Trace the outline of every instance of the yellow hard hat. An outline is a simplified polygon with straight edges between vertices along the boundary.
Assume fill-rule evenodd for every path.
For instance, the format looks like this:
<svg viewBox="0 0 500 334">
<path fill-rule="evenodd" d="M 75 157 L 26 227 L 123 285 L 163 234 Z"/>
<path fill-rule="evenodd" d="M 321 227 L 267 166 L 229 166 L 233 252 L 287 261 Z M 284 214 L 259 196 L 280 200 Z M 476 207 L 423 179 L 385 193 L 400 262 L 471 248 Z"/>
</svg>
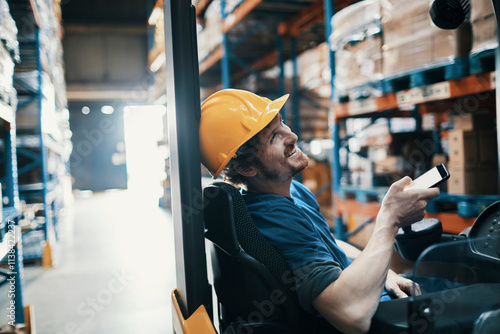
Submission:
<svg viewBox="0 0 500 334">
<path fill-rule="evenodd" d="M 281 109 L 287 100 L 289 95 L 285 95 L 273 101 L 267 98 L 259 96 L 249 91 L 233 89 L 225 89 L 217 92 L 208 97 L 201 105 L 201 115 L 199 131 L 200 143 L 201 161 L 207 168 L 215 180 L 223 169 L 235 155 L 236 151 L 246 142 L 270 123 Z"/>
</svg>

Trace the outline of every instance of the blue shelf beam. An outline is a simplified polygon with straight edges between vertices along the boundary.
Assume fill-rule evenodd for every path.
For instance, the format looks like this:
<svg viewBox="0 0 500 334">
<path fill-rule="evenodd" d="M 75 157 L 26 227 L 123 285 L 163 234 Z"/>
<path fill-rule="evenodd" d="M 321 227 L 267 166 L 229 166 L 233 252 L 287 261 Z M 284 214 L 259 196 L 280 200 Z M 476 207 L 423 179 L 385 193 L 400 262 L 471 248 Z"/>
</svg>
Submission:
<svg viewBox="0 0 500 334">
<path fill-rule="evenodd" d="M 334 145 L 332 159 L 332 183 L 334 198 L 338 198 L 341 182 L 340 182 L 342 173 L 339 150 L 341 142 L 340 137 L 340 120 L 334 117 L 334 118 L 331 130 L 333 145 Z M 334 115 L 334 111 L 331 110 L 332 102 L 334 97 L 333 93 L 334 89 L 335 69 L 335 55 L 332 49 L 329 37 L 332 32 L 330 22 L 335 12 L 334 0 L 324 0 L 325 21 L 325 35 L 329 50 L 329 61 L 331 72 L 330 84 L 331 88 L 330 95 L 330 115 Z M 342 217 L 338 215 L 335 209 L 336 204 L 334 204 L 334 229 L 335 237 L 340 240 L 346 240 L 346 227 L 343 222 Z"/>
<path fill-rule="evenodd" d="M 222 88 L 226 89 L 231 87 L 230 73 L 229 54 L 230 50 L 227 37 L 227 34 L 223 32 L 222 37 L 222 47 L 221 70 L 222 84 Z M 221 0 L 220 3 L 222 20 L 226 20 L 226 14 L 225 10 L 226 6 L 226 0 Z"/>
<path fill-rule="evenodd" d="M 5 276 L 6 280 L 2 280 L 2 284 L 7 284 L 8 297 L 10 301 L 7 316 L 8 322 L 12 321 L 18 324 L 25 324 L 23 297 L 23 261 L 22 244 L 21 229 L 19 225 L 19 221 L 20 215 L 16 209 L 11 208 L 3 209 L 3 219 L 0 234 L 0 261 L 7 265 L 7 270 L 0 272 L 0 275 Z M 13 320 L 10 316 L 13 316 Z"/>
<path fill-rule="evenodd" d="M 18 178 L 17 162 L 16 143 L 16 131 L 15 124 L 9 124 L 3 129 L 3 137 L 5 145 L 4 163 L 5 165 L 5 178 L 1 181 L 5 182 L 5 195 L 8 200 L 7 207 L 12 207 L 17 208 L 19 203 Z"/>
</svg>

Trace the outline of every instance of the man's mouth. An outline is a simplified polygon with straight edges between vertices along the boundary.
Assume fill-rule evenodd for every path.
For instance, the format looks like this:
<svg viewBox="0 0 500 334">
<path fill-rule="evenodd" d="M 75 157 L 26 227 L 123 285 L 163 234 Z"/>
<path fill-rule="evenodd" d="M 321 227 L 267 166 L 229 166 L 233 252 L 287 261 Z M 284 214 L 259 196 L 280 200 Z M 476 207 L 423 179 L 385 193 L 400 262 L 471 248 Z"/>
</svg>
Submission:
<svg viewBox="0 0 500 334">
<path fill-rule="evenodd" d="M 292 156 L 297 152 L 297 148 L 294 148 L 293 150 L 289 152 L 286 156 L 288 158 Z"/>
</svg>

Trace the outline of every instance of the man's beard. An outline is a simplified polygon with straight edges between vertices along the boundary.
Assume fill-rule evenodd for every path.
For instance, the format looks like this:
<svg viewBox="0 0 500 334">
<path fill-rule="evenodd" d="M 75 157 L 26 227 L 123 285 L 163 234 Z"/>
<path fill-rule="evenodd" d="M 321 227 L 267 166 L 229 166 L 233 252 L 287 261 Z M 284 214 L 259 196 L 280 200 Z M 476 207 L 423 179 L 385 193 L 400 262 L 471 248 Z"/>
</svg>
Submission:
<svg viewBox="0 0 500 334">
<path fill-rule="evenodd" d="M 292 168 L 286 173 L 281 172 L 274 170 L 272 170 L 263 165 L 259 158 L 256 159 L 256 163 L 262 173 L 269 181 L 276 182 L 284 182 L 294 177 L 298 174 L 308 166 L 308 162 L 309 160 L 307 155 L 301 152 L 300 161 L 305 162 L 299 166 L 291 166 Z"/>
</svg>

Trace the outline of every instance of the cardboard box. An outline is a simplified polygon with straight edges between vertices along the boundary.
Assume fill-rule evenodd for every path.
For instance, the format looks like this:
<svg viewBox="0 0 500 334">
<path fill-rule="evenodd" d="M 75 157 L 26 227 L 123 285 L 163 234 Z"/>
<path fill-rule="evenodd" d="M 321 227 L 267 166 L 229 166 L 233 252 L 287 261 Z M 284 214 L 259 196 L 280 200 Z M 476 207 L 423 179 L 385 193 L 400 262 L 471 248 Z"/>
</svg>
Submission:
<svg viewBox="0 0 500 334">
<path fill-rule="evenodd" d="M 494 119 L 491 114 L 485 113 L 464 113 L 462 114 L 458 114 L 453 116 L 453 121 L 454 129 L 456 130 L 471 131 L 475 130 L 492 128 L 494 125 Z"/>
<path fill-rule="evenodd" d="M 453 194 L 461 194 L 465 195 L 480 194 L 498 194 L 498 169 L 490 166 L 480 165 L 460 166 L 462 165 L 451 165 L 448 169 L 450 173 L 450 178 L 447 182 L 448 189 L 448 193 Z"/>
<path fill-rule="evenodd" d="M 478 161 L 478 137 L 476 132 L 472 131 L 454 130 L 449 131 L 449 159 L 451 164 L 465 165 L 476 164 Z"/>
<path fill-rule="evenodd" d="M 434 154 L 432 160 L 432 166 L 435 166 L 439 164 L 439 163 L 443 163 L 446 166 L 448 166 L 448 162 L 447 155 L 445 154 Z"/>
<path fill-rule="evenodd" d="M 497 134 L 495 130 L 483 130 L 473 131 L 453 130 L 449 132 L 449 157 L 450 163 L 467 166 L 467 165 L 488 164 L 491 166 L 496 166 L 498 161 Z"/>
<path fill-rule="evenodd" d="M 472 21 L 472 52 L 478 52 L 484 50 L 492 49 L 496 47 L 498 43 L 495 33 L 496 29 L 496 21 L 494 15 L 491 15 L 475 21 Z"/>
<path fill-rule="evenodd" d="M 446 60 L 451 57 L 456 58 L 463 58 L 468 56 L 472 46 L 472 28 L 470 22 L 464 22 L 461 26 L 454 30 L 436 29 L 438 28 L 432 30 L 432 61 L 435 62 L 443 60 Z"/>
<path fill-rule="evenodd" d="M 471 17 L 470 18 L 471 22 L 473 22 L 477 20 L 482 19 L 488 16 L 494 15 L 493 5 L 491 0 L 473 0 L 475 1 L 471 1 L 471 14 L 470 12 Z"/>
<path fill-rule="evenodd" d="M 478 153 L 479 163 L 483 164 L 487 164 L 491 166 L 497 166 L 498 162 L 498 149 L 497 142 L 498 144 L 497 136 L 497 132 L 494 130 L 483 130 L 478 132 Z"/>
</svg>

